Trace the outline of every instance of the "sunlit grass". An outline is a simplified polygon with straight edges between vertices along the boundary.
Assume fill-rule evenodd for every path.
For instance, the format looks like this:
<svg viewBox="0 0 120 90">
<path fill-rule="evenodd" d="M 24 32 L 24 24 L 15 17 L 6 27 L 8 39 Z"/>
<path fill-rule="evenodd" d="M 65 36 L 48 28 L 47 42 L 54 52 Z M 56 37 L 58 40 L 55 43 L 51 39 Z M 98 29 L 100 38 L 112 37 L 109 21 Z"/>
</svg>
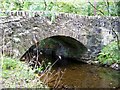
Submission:
<svg viewBox="0 0 120 90">
<path fill-rule="evenodd" d="M 3 57 L 2 73 L 2 80 L 3 88 L 48 88 L 39 80 L 41 79 L 37 78 L 35 72 L 34 74 L 34 70 L 33 70 L 24 63 L 23 63 L 16 59 L 13 59 L 9 57 Z"/>
</svg>

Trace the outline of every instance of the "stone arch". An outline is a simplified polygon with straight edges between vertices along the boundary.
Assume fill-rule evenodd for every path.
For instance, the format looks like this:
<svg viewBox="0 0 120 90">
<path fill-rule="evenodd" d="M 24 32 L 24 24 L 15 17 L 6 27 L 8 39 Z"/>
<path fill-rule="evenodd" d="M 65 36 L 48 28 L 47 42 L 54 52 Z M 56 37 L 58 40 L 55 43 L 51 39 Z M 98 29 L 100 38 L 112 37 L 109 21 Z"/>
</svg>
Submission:
<svg viewBox="0 0 120 90">
<path fill-rule="evenodd" d="M 69 59 L 81 61 L 81 58 L 83 54 L 87 51 L 87 47 L 85 47 L 85 45 L 80 42 L 74 38 L 73 38 L 69 36 L 59 35 L 54 35 L 56 36 L 51 36 L 44 39 L 40 41 L 39 42 L 39 48 L 37 43 L 37 47 L 36 44 L 32 45 L 23 55 L 20 59 L 21 61 L 25 61 L 30 62 L 32 60 L 37 61 L 36 57 L 40 58 L 37 60 L 41 62 L 42 58 L 43 57 L 48 58 L 52 58 L 53 63 L 55 59 L 56 61 L 59 57 L 60 55 L 61 59 L 62 60 L 58 61 L 59 64 L 66 63 L 67 63 L 67 62 Z M 38 54 L 35 53 L 38 52 Z"/>
<path fill-rule="evenodd" d="M 51 37 L 58 36 L 62 36 L 65 37 L 63 36 L 67 37 L 72 38 L 80 42 L 86 47 L 87 47 L 87 38 L 88 32 L 86 30 L 82 29 L 81 28 L 80 32 L 76 31 L 71 31 L 73 30 L 64 29 L 56 32 L 54 31 L 56 30 L 52 29 L 49 31 L 50 30 L 46 31 L 42 30 L 40 31 L 39 29 L 39 32 L 43 32 L 41 33 L 37 33 L 36 31 L 36 35 L 40 38 L 38 39 L 41 40 Z"/>
<path fill-rule="evenodd" d="M 74 41 L 79 42 L 79 44 L 80 44 L 85 47 L 87 48 L 85 44 L 84 46 L 84 42 L 83 44 L 80 40 L 79 41 L 77 37 L 76 39 L 76 37 L 64 34 L 57 34 L 55 35 L 46 36 L 42 39 L 40 40 L 42 40 L 50 38 L 54 38 L 57 39 L 61 38 Z M 69 40 L 68 42 L 70 42 Z"/>
<path fill-rule="evenodd" d="M 3 43 L 0 43 L 0 51 L 6 51 L 6 54 L 11 55 L 15 57 L 20 57 L 32 44 L 33 46 L 32 40 L 31 38 L 33 34 L 37 34 L 39 40 L 45 39 L 45 38 L 57 35 L 69 36 L 77 40 L 86 46 L 90 51 L 87 53 L 89 58 L 93 57 L 93 58 L 97 56 L 101 50 L 103 46 L 108 44 L 112 41 L 115 41 L 116 39 L 115 35 L 112 33 L 112 29 L 115 30 L 118 35 L 120 35 L 119 30 L 119 26 L 120 18 L 118 17 L 89 17 L 71 14 L 58 14 L 55 19 L 55 22 L 51 23 L 49 19 L 45 17 L 43 17 L 40 13 L 39 16 L 28 17 L 28 13 L 27 16 L 16 16 L 0 18 L 1 22 L 0 23 L 1 28 L 0 35 L 1 41 L 3 37 L 3 33 L 6 37 L 4 38 L 5 42 L 3 46 Z M 4 50 L 2 49 L 4 46 Z M 10 16 L 12 15 L 11 13 Z"/>
</svg>

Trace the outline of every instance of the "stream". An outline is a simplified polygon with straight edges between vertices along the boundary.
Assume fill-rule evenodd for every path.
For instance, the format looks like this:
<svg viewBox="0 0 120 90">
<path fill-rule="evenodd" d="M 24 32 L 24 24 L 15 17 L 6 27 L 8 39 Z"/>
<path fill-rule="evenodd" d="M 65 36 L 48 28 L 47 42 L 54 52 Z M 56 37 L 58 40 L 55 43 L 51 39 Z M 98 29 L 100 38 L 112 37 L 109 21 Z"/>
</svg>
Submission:
<svg viewBox="0 0 120 90">
<path fill-rule="evenodd" d="M 110 68 L 100 67 L 92 65 L 85 64 L 80 62 L 76 62 L 72 63 L 66 66 L 62 67 L 60 67 L 61 71 L 64 71 L 63 75 L 59 83 L 62 88 L 119 88 L 120 90 L 120 72 L 118 71 L 116 71 Z M 52 82 L 47 85 L 52 88 L 55 87 L 55 82 Z M 52 80 L 53 81 L 57 81 L 55 76 Z M 54 70 L 56 69 L 55 67 Z"/>
<path fill-rule="evenodd" d="M 54 36 L 43 40 L 39 45 L 39 48 L 34 45 L 29 48 L 21 58 L 21 60 L 25 60 L 28 61 L 32 60 L 33 56 L 36 56 L 36 52 L 43 53 L 38 57 L 40 63 L 42 60 L 47 61 L 47 59 L 43 59 L 44 57 L 50 58 L 47 56 L 51 56 L 52 60 L 49 59 L 48 58 L 48 62 L 50 60 L 52 62 L 57 59 L 58 60 L 60 61 L 55 64 L 57 64 L 58 63 L 63 66 L 53 67 L 51 71 L 47 70 L 49 71 L 42 74 L 44 75 L 39 74 L 41 81 L 42 81 L 50 87 L 53 88 L 91 88 L 119 88 L 120 90 L 120 72 L 106 67 L 101 67 L 93 65 L 86 64 L 81 62 L 81 60 L 78 61 L 74 60 L 70 60 L 71 57 L 72 58 L 76 58 L 81 56 L 87 49 L 83 44 L 79 42 L 72 38 L 63 36 Z M 62 56 L 62 59 L 54 58 L 53 60 L 53 57 L 60 57 L 58 56 Z M 65 63 L 69 62 L 70 61 L 69 65 Z M 31 54 L 31 57 L 29 57 L 29 54 Z M 33 58 L 36 60 L 37 62 L 37 58 Z M 67 58 L 65 57 L 69 58 L 69 59 L 65 59 Z M 28 57 L 30 58 L 25 58 Z M 45 70 L 47 71 L 46 68 Z"/>
</svg>

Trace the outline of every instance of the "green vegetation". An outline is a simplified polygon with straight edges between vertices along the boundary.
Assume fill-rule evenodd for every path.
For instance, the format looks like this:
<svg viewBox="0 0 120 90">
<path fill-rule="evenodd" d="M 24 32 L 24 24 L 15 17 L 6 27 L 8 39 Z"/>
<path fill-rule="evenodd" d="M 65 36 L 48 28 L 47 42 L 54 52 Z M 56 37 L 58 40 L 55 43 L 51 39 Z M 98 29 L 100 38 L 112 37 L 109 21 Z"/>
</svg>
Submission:
<svg viewBox="0 0 120 90">
<path fill-rule="evenodd" d="M 40 80 L 36 75 L 34 72 L 36 71 L 34 70 L 33 70 L 24 63 L 23 63 L 18 60 L 13 59 L 8 57 L 3 57 L 2 73 L 2 79 L 3 87 L 8 88 L 17 88 L 15 87 L 20 88 L 45 88 L 45 87 L 47 88 Z"/>
<path fill-rule="evenodd" d="M 120 49 L 119 51 L 117 42 L 113 42 L 103 48 L 101 52 L 98 57 L 97 57 L 99 61 L 103 64 L 107 64 L 110 65 L 114 63 L 120 63 Z M 119 45 L 120 45 L 120 44 L 119 43 Z"/>
<path fill-rule="evenodd" d="M 89 2 L 85 1 L 75 0 L 76 1 L 72 0 L 67 0 L 69 1 L 63 0 L 36 0 L 32 1 L 34 0 L 1 0 L 0 3 L 1 3 L 0 6 L 0 11 L 4 12 L 13 11 L 49 11 L 53 13 L 56 12 L 75 13 L 74 14 L 86 15 L 90 16 L 94 15 L 98 15 L 113 16 L 119 15 L 120 9 L 119 11 L 120 3 L 118 2 L 113 1 L 115 0 L 110 0 L 108 3 L 108 0 L 104 0 L 102 1 L 96 2 L 96 5 L 94 0 L 89 0 Z M 4 15 L 5 14 L 0 14 L 0 15 Z"/>
<path fill-rule="evenodd" d="M 117 12 L 118 16 L 120 16 L 120 1 L 116 3 Z"/>
</svg>

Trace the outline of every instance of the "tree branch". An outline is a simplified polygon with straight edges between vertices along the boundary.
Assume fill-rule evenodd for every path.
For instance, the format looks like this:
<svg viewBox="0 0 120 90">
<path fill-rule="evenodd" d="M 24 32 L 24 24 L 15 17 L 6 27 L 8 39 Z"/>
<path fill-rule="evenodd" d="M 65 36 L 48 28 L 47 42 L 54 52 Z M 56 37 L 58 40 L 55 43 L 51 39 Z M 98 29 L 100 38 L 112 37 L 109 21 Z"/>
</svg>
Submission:
<svg viewBox="0 0 120 90">
<path fill-rule="evenodd" d="M 100 10 L 99 10 L 90 2 L 88 2 L 92 7 L 104 15 L 104 13 Z"/>
<path fill-rule="evenodd" d="M 119 38 L 116 32 L 114 32 L 116 31 L 112 29 L 112 32 L 116 35 L 117 41 L 118 50 L 120 51 L 120 43 Z"/>
<path fill-rule="evenodd" d="M 107 7 L 108 15 L 110 16 L 109 6 L 109 2 L 110 1 L 106 0 Z"/>
<path fill-rule="evenodd" d="M 103 0 L 105 3 L 105 5 L 107 9 L 108 15 L 110 15 L 109 8 L 109 4 L 108 0 Z"/>
<path fill-rule="evenodd" d="M 47 5 L 47 4 L 45 0 L 42 1 L 44 1 L 45 9 L 46 11 Z"/>
</svg>

